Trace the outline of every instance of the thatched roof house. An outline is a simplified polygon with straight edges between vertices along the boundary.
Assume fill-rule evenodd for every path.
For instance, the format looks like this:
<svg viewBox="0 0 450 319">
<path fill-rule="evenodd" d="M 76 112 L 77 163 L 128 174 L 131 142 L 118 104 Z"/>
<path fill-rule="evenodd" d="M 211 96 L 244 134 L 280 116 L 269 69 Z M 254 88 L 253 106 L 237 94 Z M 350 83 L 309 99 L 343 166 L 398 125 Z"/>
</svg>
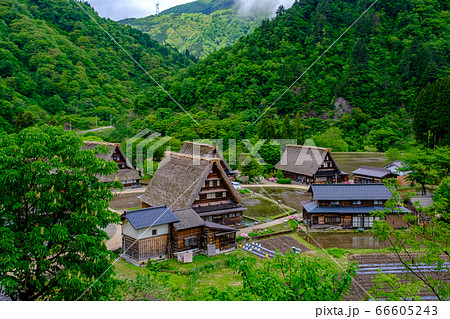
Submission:
<svg viewBox="0 0 450 319">
<path fill-rule="evenodd" d="M 144 207 L 150 207 L 167 204 L 173 210 L 180 210 L 192 208 L 195 211 L 205 220 L 227 225 L 242 225 L 242 211 L 246 209 L 240 205 L 242 198 L 234 188 L 224 169 L 220 158 L 208 158 L 177 153 L 170 152 L 166 152 L 164 157 L 159 166 L 145 192 L 140 198 Z"/>
<path fill-rule="evenodd" d="M 103 159 L 107 161 L 115 161 L 119 167 L 119 171 L 115 174 L 104 176 L 100 176 L 99 180 L 103 182 L 112 182 L 118 180 L 125 186 L 133 186 L 139 183 L 141 178 L 139 174 L 133 167 L 131 163 L 127 158 L 124 153 L 119 143 L 111 143 L 92 141 L 85 141 L 81 149 L 85 149 L 94 150 L 94 148 L 101 145 L 107 146 L 109 151 L 105 154 L 101 153 L 96 156 Z"/>
<path fill-rule="evenodd" d="M 235 171 L 233 171 L 229 165 L 225 160 L 223 156 L 219 150 L 218 146 L 200 143 L 191 142 L 189 141 L 185 141 L 181 149 L 180 149 L 179 153 L 191 156 L 198 157 L 207 158 L 205 159 L 219 158 L 220 162 L 224 169 L 226 173 L 229 177 L 233 177 L 235 175 Z"/>
<path fill-rule="evenodd" d="M 323 183 L 340 182 L 348 180 L 348 174 L 341 171 L 331 154 L 331 148 L 325 148 L 297 145 L 287 145 L 280 161 L 275 166 L 276 169 L 280 169 L 286 177 L 290 178 L 295 181 L 310 183 Z"/>
</svg>

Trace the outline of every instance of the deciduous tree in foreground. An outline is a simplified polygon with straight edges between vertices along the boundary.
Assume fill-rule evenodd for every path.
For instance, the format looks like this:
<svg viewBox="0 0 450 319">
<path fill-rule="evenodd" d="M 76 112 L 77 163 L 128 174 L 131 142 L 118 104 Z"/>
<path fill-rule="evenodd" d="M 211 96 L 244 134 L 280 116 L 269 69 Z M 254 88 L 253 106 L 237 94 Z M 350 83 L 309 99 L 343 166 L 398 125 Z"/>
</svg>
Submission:
<svg viewBox="0 0 450 319">
<path fill-rule="evenodd" d="M 110 174 L 117 171 L 117 164 L 97 158 L 91 150 L 79 150 L 83 142 L 72 132 L 66 133 L 60 128 L 49 126 L 38 128 L 27 128 L 18 134 L 0 135 L 0 287 L 14 300 L 99 300 L 106 299 L 115 288 L 114 270 L 111 266 L 113 254 L 107 250 L 104 242 L 108 234 L 103 230 L 108 224 L 118 222 L 118 217 L 108 209 L 112 194 L 107 185 L 99 181 L 97 176 Z"/>
</svg>

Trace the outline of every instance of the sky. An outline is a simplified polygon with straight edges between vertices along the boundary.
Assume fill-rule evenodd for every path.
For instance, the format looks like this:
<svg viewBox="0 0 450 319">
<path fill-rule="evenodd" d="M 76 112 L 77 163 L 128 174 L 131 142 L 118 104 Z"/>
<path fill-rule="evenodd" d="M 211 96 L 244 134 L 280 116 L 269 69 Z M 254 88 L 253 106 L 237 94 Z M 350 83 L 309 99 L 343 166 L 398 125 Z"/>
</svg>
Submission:
<svg viewBox="0 0 450 319">
<path fill-rule="evenodd" d="M 87 0 L 102 17 L 109 18 L 113 20 L 119 20 L 132 17 L 137 18 L 154 15 L 156 10 L 156 3 L 159 2 L 160 11 L 165 10 L 177 5 L 192 2 L 194 0 Z M 249 13 L 255 10 L 264 9 L 274 12 L 278 6 L 282 4 L 287 8 L 291 6 L 294 0 L 235 0 L 239 5 L 242 12 Z"/>
</svg>

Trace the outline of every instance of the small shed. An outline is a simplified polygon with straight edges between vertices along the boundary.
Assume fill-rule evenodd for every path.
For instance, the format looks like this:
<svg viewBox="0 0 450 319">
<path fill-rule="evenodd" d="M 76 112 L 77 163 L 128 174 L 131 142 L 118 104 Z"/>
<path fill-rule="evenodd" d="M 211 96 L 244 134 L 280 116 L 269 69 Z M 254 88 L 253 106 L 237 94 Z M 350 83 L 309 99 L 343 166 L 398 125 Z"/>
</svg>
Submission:
<svg viewBox="0 0 450 319">
<path fill-rule="evenodd" d="M 125 256 L 139 262 L 145 261 L 149 259 L 162 259 L 172 257 L 173 252 L 171 234 L 172 225 L 180 221 L 178 217 L 165 205 L 162 206 L 152 207 L 129 211 L 124 212 L 122 216 L 122 248 Z"/>
<path fill-rule="evenodd" d="M 382 183 L 383 179 L 395 178 L 396 174 L 392 173 L 389 169 L 373 167 L 366 166 L 362 166 L 356 170 L 352 172 L 354 181 L 354 183 Z"/>
</svg>

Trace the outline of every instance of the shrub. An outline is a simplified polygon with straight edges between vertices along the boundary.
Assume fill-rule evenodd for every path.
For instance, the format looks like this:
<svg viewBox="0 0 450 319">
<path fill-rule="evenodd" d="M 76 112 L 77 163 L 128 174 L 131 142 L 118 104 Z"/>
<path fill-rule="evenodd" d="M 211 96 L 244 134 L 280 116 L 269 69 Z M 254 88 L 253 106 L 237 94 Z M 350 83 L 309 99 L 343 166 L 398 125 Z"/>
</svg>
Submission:
<svg viewBox="0 0 450 319">
<path fill-rule="evenodd" d="M 339 258 L 345 255 L 346 253 L 347 252 L 343 249 L 335 247 L 330 248 L 326 249 L 326 252 L 330 255 L 336 258 Z"/>
<path fill-rule="evenodd" d="M 289 178 L 278 178 L 277 181 L 277 183 L 282 184 L 291 184 L 292 180 Z"/>
</svg>

